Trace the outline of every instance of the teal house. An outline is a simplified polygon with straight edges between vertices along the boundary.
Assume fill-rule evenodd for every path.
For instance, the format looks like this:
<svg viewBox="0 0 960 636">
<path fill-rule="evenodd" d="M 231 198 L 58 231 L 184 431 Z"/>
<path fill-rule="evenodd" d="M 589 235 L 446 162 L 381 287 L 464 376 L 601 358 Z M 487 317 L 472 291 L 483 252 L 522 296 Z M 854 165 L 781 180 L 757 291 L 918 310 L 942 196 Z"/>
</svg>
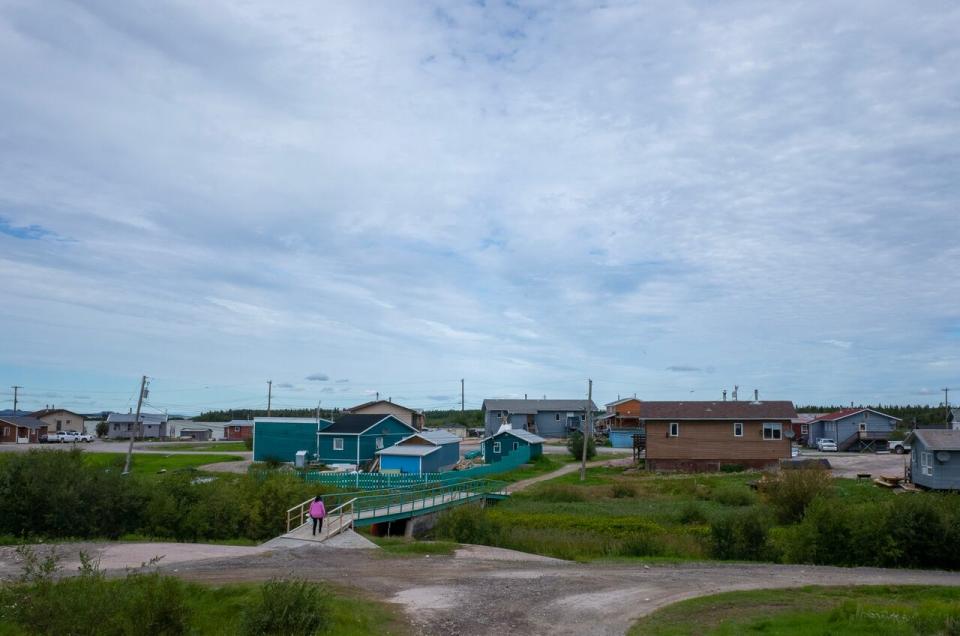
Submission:
<svg viewBox="0 0 960 636">
<path fill-rule="evenodd" d="M 504 428 L 504 429 L 482 440 L 483 457 L 486 463 L 494 463 L 521 449 L 528 449 L 530 460 L 542 455 L 544 438 L 524 430 Z"/>
<path fill-rule="evenodd" d="M 315 455 L 317 448 L 317 433 L 334 423 L 328 420 L 313 418 L 290 418 L 266 417 L 254 419 L 253 438 L 253 461 L 264 461 L 293 462 L 297 451 L 306 449 L 311 457 Z"/>
<path fill-rule="evenodd" d="M 360 466 L 375 459 L 377 451 L 385 449 L 418 432 L 414 427 L 405 423 L 393 415 L 373 414 L 346 414 L 316 433 L 316 458 L 323 464 L 342 464 Z"/>
</svg>

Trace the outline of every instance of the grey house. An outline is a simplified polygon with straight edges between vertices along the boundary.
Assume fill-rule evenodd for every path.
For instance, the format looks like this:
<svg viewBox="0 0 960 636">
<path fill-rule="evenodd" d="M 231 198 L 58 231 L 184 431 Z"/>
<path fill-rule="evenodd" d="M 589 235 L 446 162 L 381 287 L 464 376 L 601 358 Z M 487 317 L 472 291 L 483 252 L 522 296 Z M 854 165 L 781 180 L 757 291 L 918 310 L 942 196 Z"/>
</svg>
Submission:
<svg viewBox="0 0 960 636">
<path fill-rule="evenodd" d="M 131 413 L 126 414 L 110 413 L 107 418 L 108 429 L 107 437 L 118 439 L 129 439 L 132 433 L 136 439 L 149 438 L 168 438 L 168 419 L 166 415 L 141 413 L 140 418 L 141 425 L 137 423 L 136 415 Z"/>
<path fill-rule="evenodd" d="M 494 434 L 507 422 L 514 430 L 524 430 L 543 437 L 565 437 L 572 431 L 581 430 L 589 403 L 584 399 L 485 399 L 482 405 L 486 438 Z M 594 412 L 598 411 L 596 405 L 591 401 L 589 407 Z"/>
<path fill-rule="evenodd" d="M 890 440 L 892 433 L 902 421 L 898 418 L 867 408 L 850 408 L 822 415 L 808 423 L 809 431 L 806 440 L 807 446 L 815 448 L 817 439 L 826 438 L 835 440 L 839 451 L 854 450 L 877 450 L 886 448 L 886 442 Z"/>
<path fill-rule="evenodd" d="M 912 444 L 910 463 L 910 475 L 913 483 L 926 488 L 941 490 L 960 490 L 960 430 L 918 429 L 911 433 L 908 438 Z"/>
</svg>

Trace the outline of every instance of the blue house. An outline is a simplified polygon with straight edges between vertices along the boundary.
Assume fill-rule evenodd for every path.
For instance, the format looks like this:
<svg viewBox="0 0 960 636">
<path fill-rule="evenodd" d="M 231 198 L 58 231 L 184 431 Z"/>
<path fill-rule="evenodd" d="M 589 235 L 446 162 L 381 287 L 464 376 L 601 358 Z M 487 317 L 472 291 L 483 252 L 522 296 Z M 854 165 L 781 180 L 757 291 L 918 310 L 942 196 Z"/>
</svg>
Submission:
<svg viewBox="0 0 960 636">
<path fill-rule="evenodd" d="M 915 429 L 908 438 L 912 445 L 910 463 L 910 475 L 913 483 L 926 488 L 941 490 L 960 490 L 960 430 L 924 429 Z"/>
<path fill-rule="evenodd" d="M 839 451 L 852 450 L 871 450 L 884 449 L 892 434 L 901 421 L 899 418 L 867 408 L 850 408 L 822 415 L 808 423 L 807 445 L 815 448 L 817 439 L 825 438 L 835 440 Z"/>
<path fill-rule="evenodd" d="M 521 449 L 528 448 L 530 459 L 541 456 L 544 438 L 523 430 L 505 429 L 482 440 L 483 458 L 486 463 L 494 463 Z"/>
<path fill-rule="evenodd" d="M 313 418 L 289 418 L 271 417 L 269 418 L 255 418 L 253 428 L 253 461 L 264 461 L 294 462 L 295 453 L 300 450 L 307 450 L 312 457 L 317 453 L 317 433 L 333 423 L 329 420 Z"/>
<path fill-rule="evenodd" d="M 342 416 L 332 423 L 316 433 L 316 455 L 319 462 L 326 464 L 343 464 L 359 466 L 374 459 L 378 451 L 391 446 L 417 432 L 415 428 L 392 415 L 374 414 L 348 414 Z"/>
<path fill-rule="evenodd" d="M 581 430 L 588 407 L 595 413 L 598 407 L 592 402 L 580 399 L 485 399 L 482 404 L 485 426 L 485 435 L 492 436 L 507 422 L 513 429 L 526 431 L 545 437 L 565 437 L 572 431 Z"/>
<path fill-rule="evenodd" d="M 380 472 L 422 473 L 443 472 L 453 467 L 460 460 L 460 452 L 459 448 L 460 438 L 446 431 L 439 430 L 435 431 L 426 431 L 409 436 L 392 446 L 376 452 L 380 457 Z"/>
</svg>

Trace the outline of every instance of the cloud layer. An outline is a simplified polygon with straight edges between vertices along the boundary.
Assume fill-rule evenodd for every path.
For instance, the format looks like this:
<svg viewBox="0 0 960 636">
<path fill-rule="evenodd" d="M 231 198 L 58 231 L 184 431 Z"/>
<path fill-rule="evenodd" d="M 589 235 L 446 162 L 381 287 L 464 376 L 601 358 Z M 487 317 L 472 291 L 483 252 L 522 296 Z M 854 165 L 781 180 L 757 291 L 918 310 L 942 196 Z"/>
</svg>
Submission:
<svg viewBox="0 0 960 636">
<path fill-rule="evenodd" d="M 468 402 L 509 395 L 579 396 L 592 376 L 601 401 L 634 392 L 651 399 L 716 396 L 734 384 L 798 402 L 914 401 L 921 388 L 960 382 L 960 221 L 958 192 L 960 11 L 953 3 L 850 3 L 839 7 L 754 3 L 557 3 L 404 4 L 230 3 L 168 4 L 96 1 L 82 4 L 13 2 L 0 8 L 0 222 L 0 275 L 6 283 L 0 326 L 7 335 L 0 371 L 7 385 L 50 387 L 109 408 L 121 408 L 141 372 L 155 376 L 156 404 L 185 409 L 260 402 L 272 377 L 281 404 L 315 404 L 320 383 L 296 384 L 320 361 L 338 382 L 325 398 L 345 405 L 380 392 L 425 407 L 459 406 L 459 378 L 467 378 Z"/>
</svg>

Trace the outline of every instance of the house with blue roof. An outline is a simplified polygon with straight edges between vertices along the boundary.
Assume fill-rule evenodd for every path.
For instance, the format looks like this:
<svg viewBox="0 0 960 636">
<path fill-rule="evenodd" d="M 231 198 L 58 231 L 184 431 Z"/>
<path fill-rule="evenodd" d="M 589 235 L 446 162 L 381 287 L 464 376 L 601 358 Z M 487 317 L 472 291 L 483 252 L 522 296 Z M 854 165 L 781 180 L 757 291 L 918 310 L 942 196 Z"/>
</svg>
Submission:
<svg viewBox="0 0 960 636">
<path fill-rule="evenodd" d="M 409 473 L 413 474 L 443 472 L 451 469 L 460 459 L 459 437 L 447 431 L 436 430 L 417 433 L 407 437 L 390 447 L 380 450 L 376 453 L 380 458 L 380 471 L 387 473 Z"/>
</svg>

